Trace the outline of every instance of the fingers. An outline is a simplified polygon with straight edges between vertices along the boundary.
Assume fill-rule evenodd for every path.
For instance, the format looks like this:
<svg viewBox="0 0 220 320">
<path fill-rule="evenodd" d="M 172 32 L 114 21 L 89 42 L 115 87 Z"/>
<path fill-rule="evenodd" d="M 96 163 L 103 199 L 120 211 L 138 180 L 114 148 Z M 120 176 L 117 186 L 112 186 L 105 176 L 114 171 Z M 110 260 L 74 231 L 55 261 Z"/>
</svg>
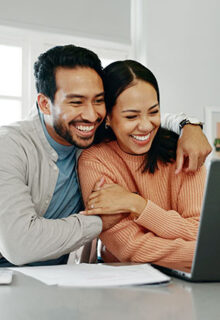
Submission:
<svg viewBox="0 0 220 320">
<path fill-rule="evenodd" d="M 98 188 L 100 189 L 93 190 L 88 199 L 90 199 L 87 201 L 94 199 L 100 195 L 103 190 L 109 189 L 113 187 L 114 186 L 116 185 L 114 184 L 106 184 L 101 187 Z"/>
<path fill-rule="evenodd" d="M 105 183 L 105 177 L 102 177 L 100 180 L 95 183 L 93 190 L 94 191 L 100 190 L 101 186 L 102 188 Z"/>
<path fill-rule="evenodd" d="M 98 200 L 99 199 L 93 199 L 87 203 L 87 208 L 90 209 L 98 208 L 103 206 L 103 204 L 102 206 L 103 202 Z"/>
<path fill-rule="evenodd" d="M 177 151 L 176 162 L 176 167 L 175 174 L 179 174 L 183 168 L 184 160 L 184 155 L 182 151 Z"/>
<path fill-rule="evenodd" d="M 88 199 L 88 202 L 96 198 L 96 196 L 97 198 L 100 193 L 99 191 L 95 191 L 91 193 Z"/>
<path fill-rule="evenodd" d="M 95 207 L 93 208 L 89 208 L 83 211 L 78 212 L 83 215 L 111 215 L 126 214 L 124 213 L 128 214 L 128 212 L 123 210 L 115 210 L 109 207 Z"/>
<path fill-rule="evenodd" d="M 198 159 L 198 168 L 196 169 L 198 169 L 205 163 L 206 157 L 207 156 L 200 156 Z"/>
<path fill-rule="evenodd" d="M 204 163 L 206 156 L 200 156 L 196 153 L 192 153 L 192 151 L 189 156 L 185 156 L 184 153 L 180 152 L 177 153 L 176 162 L 176 167 L 175 174 L 179 174 L 182 170 L 183 171 L 187 173 L 193 173 L 197 171 Z"/>
<path fill-rule="evenodd" d="M 80 214 L 85 215 L 100 215 L 104 213 L 102 211 L 104 210 L 101 208 L 93 208 L 95 209 L 90 209 L 83 211 L 79 212 Z"/>
</svg>

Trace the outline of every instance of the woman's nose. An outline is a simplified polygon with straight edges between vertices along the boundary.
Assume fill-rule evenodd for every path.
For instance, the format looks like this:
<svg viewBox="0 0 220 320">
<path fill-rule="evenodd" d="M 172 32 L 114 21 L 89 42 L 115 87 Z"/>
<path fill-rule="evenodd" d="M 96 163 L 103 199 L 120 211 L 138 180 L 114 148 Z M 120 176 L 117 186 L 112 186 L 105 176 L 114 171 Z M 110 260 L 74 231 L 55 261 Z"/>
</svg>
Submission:
<svg viewBox="0 0 220 320">
<path fill-rule="evenodd" d="M 149 131 L 152 129 L 152 125 L 150 121 L 145 117 L 143 118 L 141 118 L 138 126 L 139 130 L 144 132 Z"/>
</svg>

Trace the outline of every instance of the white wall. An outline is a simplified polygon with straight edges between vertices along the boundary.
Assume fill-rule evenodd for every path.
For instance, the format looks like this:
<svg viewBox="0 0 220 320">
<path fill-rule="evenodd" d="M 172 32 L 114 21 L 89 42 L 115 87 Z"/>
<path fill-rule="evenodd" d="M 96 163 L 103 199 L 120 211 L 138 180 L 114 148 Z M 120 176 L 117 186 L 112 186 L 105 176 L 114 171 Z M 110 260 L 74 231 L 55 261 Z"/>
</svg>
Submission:
<svg viewBox="0 0 220 320">
<path fill-rule="evenodd" d="M 143 15 L 145 20 L 144 24 L 146 39 L 142 40 L 147 42 L 146 60 L 149 67 L 155 74 L 158 78 L 161 91 L 161 107 L 163 111 L 175 112 L 184 111 L 203 120 L 203 107 L 213 105 L 220 105 L 220 0 L 186 0 L 182 1 L 178 0 L 143 0 Z"/>
<path fill-rule="evenodd" d="M 208 105 L 220 105 L 220 96 L 219 92 L 220 74 L 220 0 L 132 0 L 132 4 L 142 3 L 143 7 L 139 11 L 135 23 L 142 23 L 141 38 L 136 51 L 142 54 L 142 61 L 146 62 L 158 78 L 161 91 L 161 107 L 163 111 L 176 112 L 184 111 L 203 120 L 203 108 Z M 16 26 L 68 34 L 127 44 L 131 43 L 130 32 L 130 0 L 124 0 L 42 0 L 22 0 L 18 1 L 9 0 L 0 2 L 0 24 Z"/>
<path fill-rule="evenodd" d="M 31 29 L 63 33 L 75 36 L 83 36 L 89 38 L 94 38 L 109 41 L 119 42 L 128 44 L 130 41 L 130 0 L 45 0 L 21 0 L 17 1 L 13 0 L 0 0 L 0 24 L 19 27 L 23 27 Z"/>
</svg>

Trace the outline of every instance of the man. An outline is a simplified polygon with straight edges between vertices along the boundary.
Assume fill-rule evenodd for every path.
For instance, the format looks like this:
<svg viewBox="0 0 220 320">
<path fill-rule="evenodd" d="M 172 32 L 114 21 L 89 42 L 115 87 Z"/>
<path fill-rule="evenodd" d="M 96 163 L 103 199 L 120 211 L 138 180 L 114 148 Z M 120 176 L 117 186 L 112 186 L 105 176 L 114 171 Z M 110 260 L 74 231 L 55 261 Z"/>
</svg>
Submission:
<svg viewBox="0 0 220 320">
<path fill-rule="evenodd" d="M 77 156 L 79 149 L 87 148 L 92 144 L 96 129 L 105 117 L 105 106 L 101 64 L 97 55 L 87 49 L 71 45 L 52 48 L 40 56 L 35 64 L 35 75 L 38 94 L 37 99 L 37 108 L 26 120 L 0 128 L 0 250 L 1 254 L 0 266 L 20 265 L 33 263 L 37 265 L 66 263 L 69 254 L 98 236 L 102 230 L 106 230 L 115 224 L 121 217 L 111 217 L 85 216 L 78 214 L 82 207 L 82 203 L 76 170 L 77 162 Z M 179 144 L 177 172 L 182 169 L 184 156 L 188 156 L 188 150 L 195 149 L 193 156 L 189 155 L 189 163 L 188 170 L 193 172 L 203 162 L 205 157 L 210 151 L 210 147 L 199 126 L 186 125 L 183 130 Z M 203 152 L 198 151 L 203 144 Z M 184 119 L 180 115 L 179 122 Z"/>
</svg>

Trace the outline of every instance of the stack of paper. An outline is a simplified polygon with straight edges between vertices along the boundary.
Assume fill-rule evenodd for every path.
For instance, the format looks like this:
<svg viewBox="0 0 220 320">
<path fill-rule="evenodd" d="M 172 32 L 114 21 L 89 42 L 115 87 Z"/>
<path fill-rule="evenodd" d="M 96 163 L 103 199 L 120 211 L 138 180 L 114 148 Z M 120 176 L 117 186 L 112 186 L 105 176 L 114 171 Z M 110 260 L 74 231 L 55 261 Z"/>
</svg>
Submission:
<svg viewBox="0 0 220 320">
<path fill-rule="evenodd" d="M 4 268 L 0 269 L 0 284 L 10 284 L 12 281 L 13 272 L 11 270 L 3 269 Z"/>
<path fill-rule="evenodd" d="M 10 268 L 13 270 L 17 271 L 41 281 L 48 285 L 70 286 L 75 287 L 95 287 L 114 286 L 137 285 L 161 283 L 169 282 L 170 278 L 148 264 L 123 265 L 119 264 L 117 265 L 99 264 L 76 264 L 72 265 L 47 266 L 33 267 Z"/>
</svg>

